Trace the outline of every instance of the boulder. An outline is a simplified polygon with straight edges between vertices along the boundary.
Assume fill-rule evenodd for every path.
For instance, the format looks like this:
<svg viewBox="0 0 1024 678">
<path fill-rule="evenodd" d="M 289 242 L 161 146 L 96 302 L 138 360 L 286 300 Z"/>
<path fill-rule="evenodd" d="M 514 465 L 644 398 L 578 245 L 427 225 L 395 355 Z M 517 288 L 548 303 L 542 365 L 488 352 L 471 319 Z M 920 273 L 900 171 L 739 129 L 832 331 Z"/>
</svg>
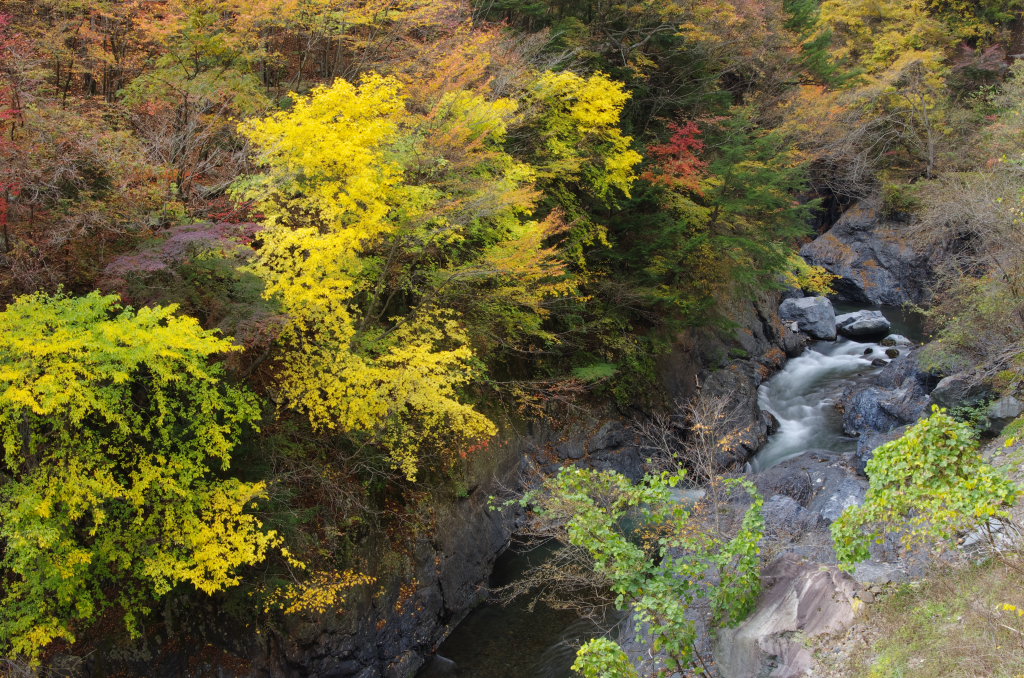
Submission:
<svg viewBox="0 0 1024 678">
<path fill-rule="evenodd" d="M 930 394 L 932 401 L 942 407 L 951 408 L 977 405 L 989 396 L 990 390 L 972 374 L 964 372 L 960 372 L 941 379 Z"/>
<path fill-rule="evenodd" d="M 815 339 L 831 341 L 836 339 L 836 317 L 831 303 L 825 297 L 805 297 L 786 299 L 779 308 L 780 317 L 785 321 L 796 322 L 798 329 Z"/>
<path fill-rule="evenodd" d="M 929 261 L 930 253 L 915 249 L 901 232 L 905 227 L 902 223 L 881 219 L 877 207 L 880 201 L 876 196 L 856 204 L 846 211 L 829 230 L 801 249 L 801 254 L 810 264 L 822 266 L 833 274 L 840 276 L 833 284 L 838 299 L 858 304 L 900 306 L 908 302 L 919 303 L 926 301 L 933 274 Z"/>
<path fill-rule="evenodd" d="M 1024 403 L 1012 396 L 1007 396 L 997 400 L 990 404 L 986 411 L 986 424 L 985 431 L 993 435 L 997 434 L 1010 423 L 1019 417 L 1024 413 Z"/>
<path fill-rule="evenodd" d="M 762 576 L 764 590 L 755 611 L 737 627 L 719 629 L 714 654 L 720 675 L 726 678 L 751 678 L 757 676 L 773 678 L 799 678 L 813 674 L 817 662 L 800 639 L 841 632 L 853 624 L 855 611 L 854 598 L 861 587 L 854 579 L 834 566 L 824 567 L 816 562 L 808 561 L 787 553 L 767 567 Z"/>
<path fill-rule="evenodd" d="M 837 332 L 842 335 L 853 339 L 870 338 L 881 338 L 889 333 L 891 324 L 880 311 L 870 310 L 862 310 L 841 315 L 835 318 Z"/>
<path fill-rule="evenodd" d="M 851 388 L 840 400 L 839 408 L 844 412 L 843 423 L 844 432 L 848 435 L 863 436 L 872 433 L 885 433 L 902 426 L 914 423 L 927 414 L 929 402 L 928 391 L 934 384 L 934 377 L 922 370 L 913 352 L 909 351 L 884 366 L 869 384 Z M 862 472 L 868 456 L 859 446 L 858 453 L 861 457 L 853 464 Z"/>
<path fill-rule="evenodd" d="M 896 388 L 882 388 L 875 386 L 859 389 L 843 400 L 843 428 L 846 435 L 859 436 L 869 432 L 886 432 L 903 425 L 913 423 L 926 414 L 928 401 L 924 391 L 910 380 Z"/>
<path fill-rule="evenodd" d="M 885 352 L 886 356 L 891 359 L 899 358 L 900 354 L 899 349 L 893 348 L 887 348 Z"/>
<path fill-rule="evenodd" d="M 934 388 L 938 381 L 937 377 L 921 368 L 916 355 L 913 351 L 907 350 L 902 353 L 900 357 L 891 361 L 887 367 L 876 375 L 874 379 L 874 384 L 884 388 L 901 388 L 910 378 L 917 389 L 926 392 Z"/>
<path fill-rule="evenodd" d="M 882 339 L 880 342 L 881 345 L 886 347 L 905 346 L 910 346 L 913 344 L 909 339 L 902 335 L 896 334 L 890 334 Z"/>
</svg>

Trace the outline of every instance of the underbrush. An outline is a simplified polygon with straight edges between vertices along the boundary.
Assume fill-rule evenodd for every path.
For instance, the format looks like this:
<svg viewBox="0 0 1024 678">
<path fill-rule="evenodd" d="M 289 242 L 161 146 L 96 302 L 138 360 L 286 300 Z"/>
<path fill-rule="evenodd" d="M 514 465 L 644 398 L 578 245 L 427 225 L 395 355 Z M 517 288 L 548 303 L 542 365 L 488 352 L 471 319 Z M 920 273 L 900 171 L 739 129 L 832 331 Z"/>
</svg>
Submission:
<svg viewBox="0 0 1024 678">
<path fill-rule="evenodd" d="M 1019 553 L 1011 556 L 995 556 L 982 562 L 943 566 L 922 582 L 903 585 L 868 611 L 860 624 L 870 638 L 851 654 L 842 675 L 859 678 L 1019 678 L 1024 675 L 1024 586 L 1024 559 Z"/>
</svg>

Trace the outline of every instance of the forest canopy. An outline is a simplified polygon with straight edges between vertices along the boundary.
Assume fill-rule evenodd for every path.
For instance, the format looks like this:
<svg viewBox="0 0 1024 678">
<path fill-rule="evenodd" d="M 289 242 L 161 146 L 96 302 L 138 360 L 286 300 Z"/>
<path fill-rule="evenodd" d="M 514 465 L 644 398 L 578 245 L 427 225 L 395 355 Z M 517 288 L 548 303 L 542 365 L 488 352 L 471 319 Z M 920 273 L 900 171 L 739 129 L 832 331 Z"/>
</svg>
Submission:
<svg viewBox="0 0 1024 678">
<path fill-rule="evenodd" d="M 941 326 L 931 360 L 939 366 L 977 364 L 1006 390 L 1022 382 L 1021 87 L 1020 0 L 611 0 L 162 0 L 0 0 L 0 555 L 0 653 L 39 661 L 59 643 L 95 643 L 113 617 L 132 634 L 145 634 L 162 602 L 193 603 L 198 592 L 244 618 L 270 618 L 274 600 L 296 613 L 344 607 L 346 596 L 384 576 L 410 576 L 412 536 L 425 533 L 438 498 L 463 496 L 509 432 L 536 418 L 555 423 L 580 406 L 653 407 L 660 396 L 656 360 L 693 330 L 732 332 L 734 308 L 794 284 L 820 294 L 830 278 L 795 257 L 802 241 L 857 199 L 881 195 L 886 214 L 910 220 L 944 258 L 934 313 Z"/>
</svg>

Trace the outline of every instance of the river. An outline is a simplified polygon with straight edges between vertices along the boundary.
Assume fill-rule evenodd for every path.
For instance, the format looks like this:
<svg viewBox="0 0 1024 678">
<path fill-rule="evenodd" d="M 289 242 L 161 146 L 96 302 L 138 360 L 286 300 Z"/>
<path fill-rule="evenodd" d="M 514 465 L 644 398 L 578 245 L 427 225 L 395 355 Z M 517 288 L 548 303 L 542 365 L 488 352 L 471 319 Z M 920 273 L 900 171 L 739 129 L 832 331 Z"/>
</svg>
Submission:
<svg viewBox="0 0 1024 678">
<path fill-rule="evenodd" d="M 761 408 L 772 413 L 779 422 L 779 428 L 762 449 L 752 458 L 747 467 L 750 472 L 762 471 L 811 449 L 826 449 L 842 453 L 856 450 L 856 438 L 846 436 L 842 429 L 842 415 L 835 407 L 837 399 L 852 385 L 870 380 L 882 368 L 872 366 L 871 359 L 885 357 L 885 347 L 873 342 L 860 342 L 841 337 L 835 342 L 814 341 L 802 355 L 788 361 L 782 370 L 759 388 L 759 403 Z M 881 308 L 883 313 L 892 325 L 891 331 L 919 342 L 923 335 L 921 319 L 912 313 L 894 308 Z M 837 315 L 863 308 L 836 304 Z"/>
<path fill-rule="evenodd" d="M 871 359 L 884 356 L 885 348 L 876 343 L 841 338 L 833 342 L 813 342 L 802 355 L 788 361 L 781 371 L 760 387 L 759 396 L 760 407 L 773 413 L 781 426 L 747 466 L 750 472 L 761 471 L 810 449 L 821 448 L 842 452 L 855 450 L 856 439 L 843 435 L 841 415 L 834 406 L 841 393 L 852 384 L 868 380 L 882 368 L 871 365 Z M 532 610 L 525 599 L 506 606 L 488 602 L 472 611 L 439 648 L 438 654 L 455 661 L 459 678 L 573 678 L 571 668 L 577 646 L 597 633 L 593 625 L 568 612 L 555 610 L 539 602 Z M 544 548 L 525 552 L 511 549 L 499 558 L 490 582 L 493 588 L 512 581 L 547 554 Z M 919 342 L 922 338 L 921 319 L 900 309 L 882 308 L 883 313 L 892 324 L 892 331 Z M 837 314 L 860 310 L 864 307 L 836 305 Z"/>
</svg>

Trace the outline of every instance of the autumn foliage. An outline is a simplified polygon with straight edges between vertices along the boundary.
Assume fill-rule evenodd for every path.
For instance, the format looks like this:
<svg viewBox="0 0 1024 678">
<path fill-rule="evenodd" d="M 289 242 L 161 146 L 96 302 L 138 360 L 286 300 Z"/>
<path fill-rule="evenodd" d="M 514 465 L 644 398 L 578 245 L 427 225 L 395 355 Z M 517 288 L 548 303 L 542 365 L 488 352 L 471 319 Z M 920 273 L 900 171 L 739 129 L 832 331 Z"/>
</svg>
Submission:
<svg viewBox="0 0 1024 678">
<path fill-rule="evenodd" d="M 1020 383 L 1016 325 L 996 336 L 991 316 L 1020 296 L 1016 249 L 993 244 L 1018 231 L 1019 107 L 1012 99 L 1021 69 L 1010 69 L 1017 1 L 901 0 L 531 0 L 161 0 L 0 0 L 0 309 L 0 589 L 0 649 L 36 661 L 58 646 L 88 643 L 113 615 L 143 635 L 162 601 L 191 606 L 196 591 L 271 628 L 282 615 L 327 615 L 374 586 L 378 595 L 414 569 L 417 542 L 430 534 L 431 505 L 476 487 L 504 436 L 528 416 L 561 423 L 567 413 L 614 400 L 622 408 L 658 406 L 657 356 L 694 327 L 731 330 L 730 309 L 790 283 L 825 292 L 831 278 L 793 258 L 821 203 L 836 212 L 856 198 L 883 193 L 888 211 L 901 216 L 920 203 L 934 243 L 972 242 L 943 283 L 949 292 L 947 345 L 976 355 L 995 336 L 1000 355 L 984 359 L 1008 383 Z M 940 201 L 965 185 L 986 199 Z"/>
</svg>

